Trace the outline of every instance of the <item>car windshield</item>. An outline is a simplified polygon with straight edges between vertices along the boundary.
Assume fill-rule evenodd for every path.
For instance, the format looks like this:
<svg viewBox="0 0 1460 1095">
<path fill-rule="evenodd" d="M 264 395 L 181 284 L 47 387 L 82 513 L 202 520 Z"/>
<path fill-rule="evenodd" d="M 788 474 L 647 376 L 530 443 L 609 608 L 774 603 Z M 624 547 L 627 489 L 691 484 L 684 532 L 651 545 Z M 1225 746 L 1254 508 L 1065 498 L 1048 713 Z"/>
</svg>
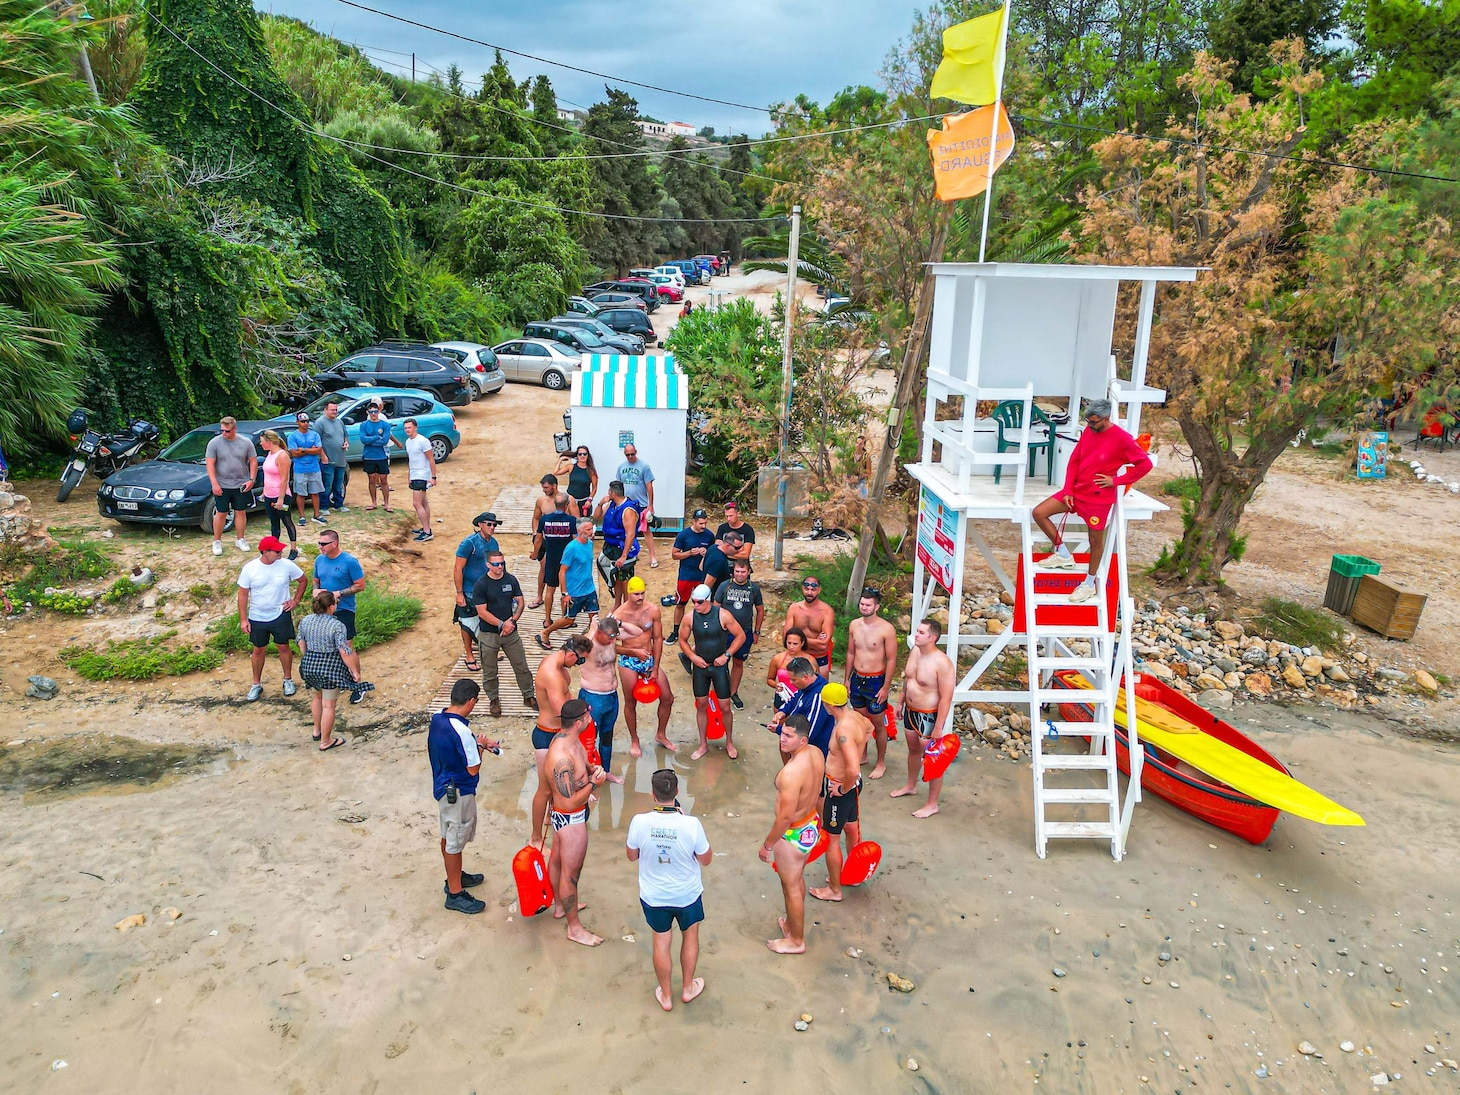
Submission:
<svg viewBox="0 0 1460 1095">
<path fill-rule="evenodd" d="M 177 440 L 161 452 L 159 459 L 173 462 L 202 463 L 205 458 L 206 446 L 215 437 L 220 436 L 216 429 L 195 429 Z"/>
<path fill-rule="evenodd" d="M 606 345 L 598 334 L 591 330 L 580 328 L 575 328 L 574 332 L 579 339 L 586 345 L 592 347 L 598 347 Z"/>
<path fill-rule="evenodd" d="M 458 349 L 440 346 L 435 346 L 435 351 L 449 358 L 456 363 L 463 363 L 466 357 L 466 353 Z"/>
</svg>

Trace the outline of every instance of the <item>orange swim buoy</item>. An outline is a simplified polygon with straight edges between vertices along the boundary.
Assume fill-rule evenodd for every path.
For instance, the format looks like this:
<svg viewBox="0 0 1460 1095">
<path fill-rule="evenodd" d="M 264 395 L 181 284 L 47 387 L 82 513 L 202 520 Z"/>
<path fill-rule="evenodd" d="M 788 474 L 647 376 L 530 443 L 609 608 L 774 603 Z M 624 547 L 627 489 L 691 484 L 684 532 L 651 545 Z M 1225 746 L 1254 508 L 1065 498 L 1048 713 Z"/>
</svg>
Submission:
<svg viewBox="0 0 1460 1095">
<path fill-rule="evenodd" d="M 512 871 L 522 915 L 529 917 L 537 915 L 552 907 L 554 903 L 554 895 L 544 858 L 540 850 L 529 845 L 522 848 L 513 858 Z"/>
<path fill-rule="evenodd" d="M 602 757 L 597 744 L 597 734 L 596 725 L 590 715 L 588 723 L 584 730 L 580 731 L 579 738 L 581 743 L 584 747 L 590 766 L 603 767 Z"/>
<path fill-rule="evenodd" d="M 713 741 L 722 740 L 725 736 L 725 729 L 722 710 L 712 689 L 707 698 L 707 712 L 706 729 L 707 739 Z"/>
<path fill-rule="evenodd" d="M 961 742 L 956 734 L 949 733 L 928 746 L 923 753 L 922 772 L 923 781 L 927 782 L 942 777 L 960 750 Z"/>
<path fill-rule="evenodd" d="M 856 845 L 848 854 L 840 878 L 840 884 L 844 886 L 853 886 L 860 885 L 871 880 L 880 865 L 882 854 L 881 846 L 875 842 L 864 840 Z"/>
<path fill-rule="evenodd" d="M 886 709 L 886 736 L 889 741 L 894 741 L 898 739 L 898 733 L 895 715 L 892 705 L 889 703 Z"/>
<path fill-rule="evenodd" d="M 633 699 L 640 704 L 652 704 L 660 699 L 660 689 L 655 680 L 641 676 L 631 690 Z"/>
</svg>

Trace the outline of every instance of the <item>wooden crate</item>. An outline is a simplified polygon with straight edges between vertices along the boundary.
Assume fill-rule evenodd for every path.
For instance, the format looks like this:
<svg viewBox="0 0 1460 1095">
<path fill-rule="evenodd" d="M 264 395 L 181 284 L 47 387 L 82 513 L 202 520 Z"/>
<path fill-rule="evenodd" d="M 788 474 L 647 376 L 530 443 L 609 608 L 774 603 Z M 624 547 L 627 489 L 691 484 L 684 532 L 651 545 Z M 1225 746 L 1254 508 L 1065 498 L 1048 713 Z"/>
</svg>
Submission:
<svg viewBox="0 0 1460 1095">
<path fill-rule="evenodd" d="M 1352 619 L 1388 638 L 1409 640 L 1414 634 L 1428 596 L 1403 589 L 1389 581 L 1368 573 L 1362 577 L 1355 595 L 1351 612 Z"/>
</svg>

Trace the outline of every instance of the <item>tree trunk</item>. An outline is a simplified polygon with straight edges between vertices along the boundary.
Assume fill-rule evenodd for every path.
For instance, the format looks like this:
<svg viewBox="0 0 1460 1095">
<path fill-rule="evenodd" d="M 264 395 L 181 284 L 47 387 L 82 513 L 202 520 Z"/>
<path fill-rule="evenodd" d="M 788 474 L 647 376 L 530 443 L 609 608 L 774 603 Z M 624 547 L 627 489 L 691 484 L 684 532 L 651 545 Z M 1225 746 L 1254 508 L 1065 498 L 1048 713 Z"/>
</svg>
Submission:
<svg viewBox="0 0 1460 1095">
<path fill-rule="evenodd" d="M 1221 585 L 1224 565 L 1240 559 L 1245 549 L 1245 537 L 1237 531 L 1246 508 L 1274 462 L 1297 434 L 1300 423 L 1271 424 L 1263 433 L 1251 439 L 1240 456 L 1224 444 L 1225 433 L 1219 434 L 1211 423 L 1177 411 L 1177 416 L 1187 443 L 1191 446 L 1200 486 L 1199 500 L 1182 502 L 1183 538 L 1163 555 L 1155 567 L 1158 577 L 1191 585 Z"/>
</svg>

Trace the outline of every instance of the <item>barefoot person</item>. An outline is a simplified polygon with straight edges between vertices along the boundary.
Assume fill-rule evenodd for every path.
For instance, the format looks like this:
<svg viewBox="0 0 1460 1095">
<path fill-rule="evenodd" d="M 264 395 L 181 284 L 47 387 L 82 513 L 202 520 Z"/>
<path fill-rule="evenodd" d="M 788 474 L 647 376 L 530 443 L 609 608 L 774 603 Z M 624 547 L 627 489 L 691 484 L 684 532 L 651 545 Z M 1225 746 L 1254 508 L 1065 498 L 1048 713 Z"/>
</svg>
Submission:
<svg viewBox="0 0 1460 1095">
<path fill-rule="evenodd" d="M 788 609 L 784 625 L 786 629 L 799 628 L 805 633 L 808 653 L 816 663 L 818 671 L 823 678 L 829 679 L 835 621 L 835 615 L 832 607 L 820 599 L 821 583 L 815 576 L 807 576 L 802 583 L 803 602 L 791 604 Z"/>
<path fill-rule="evenodd" d="M 585 749 L 578 736 L 588 723 L 588 707 L 582 700 L 571 699 L 562 704 L 561 728 L 552 740 L 546 760 L 551 802 L 550 820 L 554 835 L 548 866 L 549 876 L 557 902 L 555 918 L 567 920 L 567 935 L 570 940 L 589 946 L 601 945 L 602 938 L 587 931 L 580 922 L 579 882 L 586 855 L 588 840 L 588 820 L 595 790 L 605 782 L 606 774 L 600 765 L 590 766 Z"/>
<path fill-rule="evenodd" d="M 869 586 L 863 588 L 859 601 L 859 618 L 849 625 L 847 654 L 844 677 L 852 708 L 863 713 L 870 723 L 876 741 L 876 763 L 868 778 L 879 779 L 885 774 L 887 741 L 885 716 L 888 696 L 896 671 L 898 636 L 893 626 L 880 616 L 881 592 Z"/>
<path fill-rule="evenodd" d="M 538 700 L 537 724 L 531 735 L 536 757 L 538 783 L 532 806 L 532 839 L 539 847 L 543 834 L 543 820 L 549 801 L 549 781 L 545 775 L 545 764 L 548 750 L 562 726 L 561 711 L 571 695 L 571 669 L 579 665 L 592 645 L 583 636 L 571 636 L 561 649 L 542 657 L 535 676 L 535 689 Z"/>
<path fill-rule="evenodd" d="M 656 744 L 673 752 L 678 746 L 666 737 L 674 699 L 669 679 L 662 666 L 663 635 L 660 608 L 647 600 L 643 578 L 633 577 L 626 584 L 627 600 L 611 613 L 623 623 L 633 625 L 638 634 L 629 634 L 626 627 L 620 634 L 617 646 L 619 677 L 623 692 L 625 722 L 631 738 L 630 756 L 637 757 L 643 754 L 638 734 L 638 703 L 633 694 L 633 687 L 641 677 L 655 681 L 660 691 L 658 702 Z"/>
<path fill-rule="evenodd" d="M 704 919 L 701 868 L 711 863 L 713 854 L 700 820 L 684 813 L 677 800 L 678 778 L 672 769 L 660 769 L 651 776 L 653 812 L 636 815 L 630 822 L 626 844 L 627 859 L 638 864 L 641 906 L 653 934 L 653 965 L 657 982 L 655 997 L 663 1010 L 672 1011 L 672 931 L 677 923 L 681 932 L 682 1002 L 690 1003 L 704 990 L 704 979 L 694 976 L 699 952 L 698 924 Z"/>
<path fill-rule="evenodd" d="M 859 802 L 862 757 L 873 728 L 868 719 L 848 705 L 848 693 L 844 686 L 831 682 L 821 690 L 822 703 L 834 720 L 831 743 L 826 762 L 826 786 L 821 808 L 824 830 L 831 838 L 826 851 L 828 886 L 808 890 L 811 896 L 823 901 L 840 902 L 843 896 L 840 878 L 844 861 L 842 839 L 845 833 L 848 852 L 860 842 Z"/>
<path fill-rule="evenodd" d="M 1076 564 L 1052 518 L 1073 511 L 1089 529 L 1088 575 L 1070 596 L 1071 603 L 1086 602 L 1096 595 L 1095 578 L 1103 553 L 1109 514 L 1115 502 L 1117 488 L 1140 481 L 1152 468 L 1151 459 L 1128 432 L 1111 421 L 1112 403 L 1103 399 L 1089 402 L 1085 414 L 1085 427 L 1068 460 L 1065 481 L 1060 491 L 1035 507 L 1031 515 L 1055 548 L 1055 553 L 1041 561 L 1040 566 L 1047 569 L 1073 569 Z M 1119 475 L 1121 467 L 1129 465 L 1129 470 Z"/>
<path fill-rule="evenodd" d="M 713 587 L 713 598 L 716 604 L 729 611 L 746 635 L 746 641 L 735 653 L 731 662 L 730 684 L 732 705 L 738 710 L 745 708 L 739 693 L 746 661 L 750 655 L 754 644 L 760 637 L 765 615 L 763 594 L 758 584 L 750 580 L 750 567 L 748 561 L 738 560 L 733 563 L 731 580 Z"/>
<path fill-rule="evenodd" d="M 820 818 L 817 812 L 825 770 L 825 762 L 821 752 L 809 744 L 810 725 L 804 717 L 793 715 L 780 724 L 780 749 L 788 759 L 775 778 L 776 792 L 775 818 L 759 852 L 760 861 L 775 864 L 782 889 L 786 913 L 777 919 L 783 936 L 766 942 L 769 949 L 780 954 L 796 954 L 805 952 L 804 923 L 806 890 L 804 871 L 807 858 L 820 838 Z"/>
<path fill-rule="evenodd" d="M 955 680 L 955 670 L 952 661 L 936 644 L 942 633 L 941 624 L 928 618 L 918 625 L 914 634 L 914 647 L 909 655 L 904 672 L 903 725 L 907 731 L 908 761 L 908 782 L 889 796 L 895 798 L 915 794 L 924 750 L 946 726 L 951 706 Z M 928 802 L 913 813 L 913 817 L 926 818 L 938 813 L 943 777 L 929 781 Z"/>
<path fill-rule="evenodd" d="M 747 642 L 747 637 L 733 615 L 727 610 L 713 603 L 711 589 L 705 585 L 698 585 L 690 595 L 692 610 L 682 623 L 679 636 L 682 654 L 689 666 L 695 703 L 700 746 L 690 757 L 695 760 L 701 759 L 709 750 L 707 731 L 709 694 L 713 686 L 723 716 L 725 749 L 730 759 L 738 759 L 738 752 L 733 743 L 733 713 L 728 704 L 731 693 L 730 664 L 737 650 Z"/>
<path fill-rule="evenodd" d="M 618 690 L 619 684 L 617 669 L 617 640 L 621 634 L 638 633 L 638 628 L 610 615 L 591 619 L 587 636 L 590 646 L 580 666 L 580 685 L 577 696 L 587 704 L 597 732 L 597 746 L 610 782 L 622 783 L 623 779 L 612 774 L 611 765 L 613 738 L 620 707 Z"/>
</svg>

